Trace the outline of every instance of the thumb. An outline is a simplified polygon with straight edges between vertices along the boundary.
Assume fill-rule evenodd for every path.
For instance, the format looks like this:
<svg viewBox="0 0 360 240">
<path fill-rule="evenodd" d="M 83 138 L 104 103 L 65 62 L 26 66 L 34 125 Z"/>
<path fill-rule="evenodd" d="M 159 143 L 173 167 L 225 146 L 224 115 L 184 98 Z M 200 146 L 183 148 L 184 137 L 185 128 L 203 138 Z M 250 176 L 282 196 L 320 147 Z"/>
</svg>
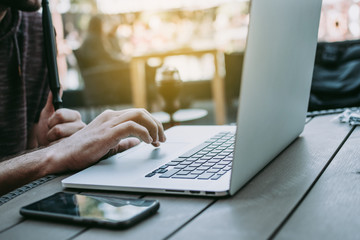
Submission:
<svg viewBox="0 0 360 240">
<path fill-rule="evenodd" d="M 52 98 L 52 93 L 50 90 L 45 107 L 44 106 L 43 111 L 48 112 L 46 113 L 51 113 L 55 111 L 55 110 L 52 103 L 53 97 Z"/>
</svg>

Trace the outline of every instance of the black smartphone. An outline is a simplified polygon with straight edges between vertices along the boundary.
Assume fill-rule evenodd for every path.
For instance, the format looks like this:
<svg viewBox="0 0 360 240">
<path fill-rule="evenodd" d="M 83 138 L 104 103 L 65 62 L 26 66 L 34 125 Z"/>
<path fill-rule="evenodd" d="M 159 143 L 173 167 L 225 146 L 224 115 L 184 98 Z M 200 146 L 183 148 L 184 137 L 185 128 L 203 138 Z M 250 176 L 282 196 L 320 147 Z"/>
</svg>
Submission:
<svg viewBox="0 0 360 240">
<path fill-rule="evenodd" d="M 158 210 L 160 205 L 158 200 L 136 199 L 101 196 L 86 194 L 78 194 L 59 192 L 55 194 L 26 206 L 22 207 L 20 210 L 20 214 L 26 217 L 41 219 L 62 221 L 90 226 L 99 226 L 111 228 L 124 229 L 129 227 L 153 214 Z"/>
</svg>

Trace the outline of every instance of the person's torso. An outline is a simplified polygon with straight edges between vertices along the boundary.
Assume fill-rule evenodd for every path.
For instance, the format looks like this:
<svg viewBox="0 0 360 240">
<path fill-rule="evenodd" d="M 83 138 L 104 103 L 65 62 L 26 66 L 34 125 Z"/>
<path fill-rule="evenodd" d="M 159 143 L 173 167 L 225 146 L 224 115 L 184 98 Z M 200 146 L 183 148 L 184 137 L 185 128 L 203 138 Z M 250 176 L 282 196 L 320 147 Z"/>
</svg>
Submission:
<svg viewBox="0 0 360 240">
<path fill-rule="evenodd" d="M 12 23 L 11 30 L 4 35 L 0 36 L 0 158 L 18 153 L 26 150 L 29 131 L 38 118 L 40 111 L 44 105 L 47 96 L 48 90 L 46 61 L 44 61 L 42 28 L 41 19 L 39 13 L 29 13 L 12 11 Z"/>
</svg>

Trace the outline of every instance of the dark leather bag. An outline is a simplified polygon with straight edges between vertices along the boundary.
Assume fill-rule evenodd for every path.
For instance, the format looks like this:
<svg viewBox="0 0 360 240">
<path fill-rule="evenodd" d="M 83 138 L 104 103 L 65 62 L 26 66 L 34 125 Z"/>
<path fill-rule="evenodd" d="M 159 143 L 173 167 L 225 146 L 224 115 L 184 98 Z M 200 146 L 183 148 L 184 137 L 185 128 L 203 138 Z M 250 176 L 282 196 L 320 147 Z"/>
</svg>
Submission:
<svg viewBox="0 0 360 240">
<path fill-rule="evenodd" d="M 315 61 L 314 71 L 308 110 L 310 111 L 319 110 L 340 108 L 349 107 L 360 106 L 360 40 L 351 40 L 353 41 L 335 42 L 326 42 L 318 43 Z"/>
</svg>

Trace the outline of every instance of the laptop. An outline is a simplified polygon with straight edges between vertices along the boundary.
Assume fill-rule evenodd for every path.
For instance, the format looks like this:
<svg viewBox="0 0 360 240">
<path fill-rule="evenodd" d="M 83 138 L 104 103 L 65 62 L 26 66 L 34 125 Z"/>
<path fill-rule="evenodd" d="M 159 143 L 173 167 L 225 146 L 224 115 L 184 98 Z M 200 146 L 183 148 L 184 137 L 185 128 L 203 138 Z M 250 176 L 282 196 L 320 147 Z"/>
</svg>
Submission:
<svg viewBox="0 0 360 240">
<path fill-rule="evenodd" d="M 102 161 L 63 180 L 61 185 L 66 188 L 74 188 L 136 192 L 218 196 L 233 195 L 282 151 L 298 137 L 304 128 L 312 77 L 321 7 L 321 0 L 252 0 L 250 6 L 250 18 L 241 83 L 236 126 L 177 126 L 166 130 L 167 141 L 158 148 L 142 143 L 133 148 Z"/>
</svg>

